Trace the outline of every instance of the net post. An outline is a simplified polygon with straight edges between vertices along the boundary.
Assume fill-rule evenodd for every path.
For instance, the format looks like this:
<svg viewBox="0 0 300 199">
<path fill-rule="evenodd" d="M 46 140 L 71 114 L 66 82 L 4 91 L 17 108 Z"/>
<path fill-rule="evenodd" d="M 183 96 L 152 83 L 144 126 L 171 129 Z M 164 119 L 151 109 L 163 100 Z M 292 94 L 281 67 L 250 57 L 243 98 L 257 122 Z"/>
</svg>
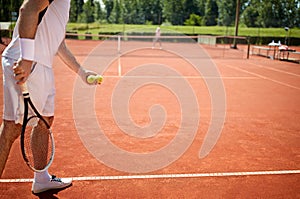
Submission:
<svg viewBox="0 0 300 199">
<path fill-rule="evenodd" d="M 248 36 L 247 39 L 248 46 L 247 51 L 247 59 L 249 59 L 250 51 L 250 36 Z"/>
</svg>

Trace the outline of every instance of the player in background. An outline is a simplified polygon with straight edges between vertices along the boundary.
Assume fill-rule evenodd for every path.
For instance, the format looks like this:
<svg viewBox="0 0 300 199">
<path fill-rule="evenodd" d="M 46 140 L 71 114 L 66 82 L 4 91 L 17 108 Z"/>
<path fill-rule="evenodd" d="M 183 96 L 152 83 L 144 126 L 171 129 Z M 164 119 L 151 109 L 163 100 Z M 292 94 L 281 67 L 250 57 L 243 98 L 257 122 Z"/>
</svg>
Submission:
<svg viewBox="0 0 300 199">
<path fill-rule="evenodd" d="M 152 48 L 153 50 L 157 42 L 159 42 L 160 46 L 160 49 L 162 49 L 162 46 L 160 38 L 161 36 L 161 32 L 160 27 L 157 27 L 156 31 L 155 32 L 155 37 L 153 41 L 153 45 Z"/>
</svg>

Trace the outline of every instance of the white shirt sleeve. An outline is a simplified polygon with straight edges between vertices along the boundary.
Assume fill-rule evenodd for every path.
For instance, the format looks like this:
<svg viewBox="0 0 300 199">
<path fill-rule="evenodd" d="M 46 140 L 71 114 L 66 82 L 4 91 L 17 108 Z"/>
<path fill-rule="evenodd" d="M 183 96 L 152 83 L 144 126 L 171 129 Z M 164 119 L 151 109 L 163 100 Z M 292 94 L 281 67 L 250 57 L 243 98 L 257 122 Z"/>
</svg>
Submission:
<svg viewBox="0 0 300 199">
<path fill-rule="evenodd" d="M 66 26 L 69 18 L 70 0 L 54 0 L 49 6 L 42 20 L 37 29 L 35 40 L 35 56 L 34 60 L 37 62 L 52 68 L 53 59 L 61 43 L 65 37 Z"/>
</svg>

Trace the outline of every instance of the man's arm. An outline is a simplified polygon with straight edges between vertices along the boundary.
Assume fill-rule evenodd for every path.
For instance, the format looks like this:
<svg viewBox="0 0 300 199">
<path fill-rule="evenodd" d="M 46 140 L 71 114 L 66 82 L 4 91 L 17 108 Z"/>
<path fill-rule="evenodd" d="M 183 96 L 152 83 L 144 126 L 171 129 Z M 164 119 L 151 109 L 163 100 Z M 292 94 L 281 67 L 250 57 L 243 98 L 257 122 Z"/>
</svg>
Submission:
<svg viewBox="0 0 300 199">
<path fill-rule="evenodd" d="M 29 49 L 29 51 L 34 51 L 34 44 L 33 40 L 35 37 L 36 32 L 38 24 L 38 19 L 39 13 L 43 10 L 49 5 L 49 1 L 47 0 L 25 0 L 22 5 L 20 9 L 19 20 L 18 18 L 19 27 L 18 32 L 19 30 L 20 43 L 22 43 L 21 39 L 25 39 L 27 43 L 29 40 L 29 46 L 25 46 L 22 48 L 21 46 L 21 55 L 26 55 L 31 54 L 27 52 L 24 52 Z M 23 57 L 22 56 L 14 66 L 15 79 L 16 79 L 18 84 L 21 84 L 25 82 L 30 74 L 32 64 L 32 60 L 28 59 L 27 56 Z M 25 45 L 24 43 L 20 46 Z"/>
<path fill-rule="evenodd" d="M 38 22 L 39 13 L 43 10 L 49 5 L 49 1 L 47 0 L 25 0 L 22 5 L 20 9 L 19 24 L 19 34 L 20 38 L 25 38 L 34 39 L 36 33 Z"/>
<path fill-rule="evenodd" d="M 92 75 L 98 75 L 95 72 L 84 69 L 78 62 L 72 53 L 68 48 L 65 43 L 65 41 L 63 41 L 60 46 L 58 50 L 58 55 L 61 59 L 71 70 L 79 75 L 83 81 L 87 83 L 87 76 Z"/>
</svg>

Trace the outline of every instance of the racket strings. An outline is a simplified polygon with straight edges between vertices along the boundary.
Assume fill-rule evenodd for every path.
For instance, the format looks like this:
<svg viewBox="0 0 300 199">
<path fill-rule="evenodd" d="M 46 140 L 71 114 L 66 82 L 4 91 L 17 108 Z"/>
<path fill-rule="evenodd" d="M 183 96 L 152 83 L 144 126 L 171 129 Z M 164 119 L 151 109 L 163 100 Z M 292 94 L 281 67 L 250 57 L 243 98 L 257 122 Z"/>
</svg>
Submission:
<svg viewBox="0 0 300 199">
<path fill-rule="evenodd" d="M 50 163 L 52 155 L 52 140 L 50 136 L 51 134 L 50 130 L 48 129 L 47 128 L 45 123 L 37 117 L 31 117 L 28 122 L 25 133 L 24 142 L 24 146 L 29 164 L 32 167 L 36 170 L 42 170 Z"/>
</svg>

